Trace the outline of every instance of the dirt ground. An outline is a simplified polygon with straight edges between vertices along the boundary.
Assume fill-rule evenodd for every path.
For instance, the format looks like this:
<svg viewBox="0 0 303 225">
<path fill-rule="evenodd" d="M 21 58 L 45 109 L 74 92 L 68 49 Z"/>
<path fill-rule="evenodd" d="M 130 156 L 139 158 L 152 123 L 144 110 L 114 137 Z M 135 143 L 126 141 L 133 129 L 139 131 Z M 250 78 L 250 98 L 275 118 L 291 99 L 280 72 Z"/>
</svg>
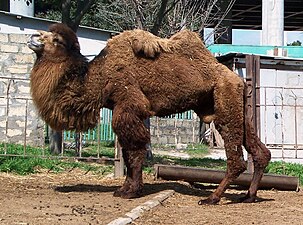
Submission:
<svg viewBox="0 0 303 225">
<path fill-rule="evenodd" d="M 239 195 L 245 191 L 232 189 L 227 191 L 219 205 L 211 206 L 200 206 L 196 203 L 202 198 L 206 198 L 214 190 L 215 186 L 208 186 L 201 190 L 192 187 L 185 182 L 154 181 L 152 176 L 145 176 L 145 189 L 143 198 L 130 200 L 112 197 L 113 191 L 122 184 L 123 179 L 116 180 L 109 178 L 101 178 L 90 173 L 86 174 L 82 171 L 74 170 L 70 172 L 56 174 L 50 173 L 43 173 L 27 176 L 19 176 L 0 172 L 0 224 L 28 224 L 32 225 L 79 224 L 106 224 L 115 219 L 122 216 L 127 212 L 152 198 L 162 190 L 175 189 L 175 194 L 163 202 L 163 204 L 145 213 L 132 223 L 141 225 L 168 224 L 212 224 L 267 224 L 272 225 L 279 224 L 303 224 L 303 192 L 290 192 L 270 190 L 259 192 L 259 202 L 251 204 L 236 203 Z"/>
</svg>

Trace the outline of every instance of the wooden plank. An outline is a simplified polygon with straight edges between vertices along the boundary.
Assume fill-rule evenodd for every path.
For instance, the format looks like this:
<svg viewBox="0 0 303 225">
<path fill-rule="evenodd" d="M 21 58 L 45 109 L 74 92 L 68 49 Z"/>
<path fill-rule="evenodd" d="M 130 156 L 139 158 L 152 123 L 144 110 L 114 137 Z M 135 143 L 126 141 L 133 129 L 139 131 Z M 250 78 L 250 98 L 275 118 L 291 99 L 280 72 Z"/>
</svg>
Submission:
<svg viewBox="0 0 303 225">
<path fill-rule="evenodd" d="M 122 149 L 116 137 L 115 142 L 115 153 L 114 170 L 114 177 L 116 178 L 123 177 L 124 175 L 124 160 L 122 156 Z"/>
</svg>

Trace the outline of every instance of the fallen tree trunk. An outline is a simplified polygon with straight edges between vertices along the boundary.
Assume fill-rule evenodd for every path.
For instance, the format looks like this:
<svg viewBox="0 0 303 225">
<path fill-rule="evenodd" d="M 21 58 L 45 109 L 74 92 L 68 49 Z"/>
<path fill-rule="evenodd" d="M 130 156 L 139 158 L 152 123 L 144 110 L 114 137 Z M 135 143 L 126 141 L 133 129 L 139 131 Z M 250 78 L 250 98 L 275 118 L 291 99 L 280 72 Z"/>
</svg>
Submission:
<svg viewBox="0 0 303 225">
<path fill-rule="evenodd" d="M 197 168 L 177 166 L 163 165 L 157 164 L 154 166 L 155 170 L 155 175 L 157 179 L 160 178 L 167 180 L 182 180 L 187 182 L 191 182 L 212 183 L 219 184 L 225 176 L 225 171 L 219 170 L 201 168 Z M 259 189 L 269 189 L 273 188 L 279 190 L 299 191 L 299 177 L 281 175 L 265 174 L 264 175 L 260 183 Z M 231 184 L 236 185 L 240 185 L 245 187 L 249 187 L 252 177 L 251 173 L 244 172 Z"/>
</svg>

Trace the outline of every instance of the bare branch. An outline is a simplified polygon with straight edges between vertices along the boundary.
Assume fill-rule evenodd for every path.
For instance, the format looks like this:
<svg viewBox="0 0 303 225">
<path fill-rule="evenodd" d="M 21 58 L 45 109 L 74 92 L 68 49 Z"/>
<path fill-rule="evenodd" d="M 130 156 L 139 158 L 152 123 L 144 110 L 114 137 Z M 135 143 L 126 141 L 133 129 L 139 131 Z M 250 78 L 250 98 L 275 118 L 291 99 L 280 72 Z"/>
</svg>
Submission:
<svg viewBox="0 0 303 225">
<path fill-rule="evenodd" d="M 70 13 L 71 9 L 71 0 L 63 0 L 62 3 L 62 22 L 68 25 L 71 23 Z"/>
<path fill-rule="evenodd" d="M 154 24 L 153 28 L 151 29 L 151 33 L 156 34 L 154 35 L 158 35 L 159 31 L 161 25 L 166 12 L 166 8 L 168 3 L 168 0 L 162 0 L 161 2 L 161 6 L 159 10 L 155 21 Z"/>
<path fill-rule="evenodd" d="M 134 6 L 136 13 L 136 22 L 138 27 L 136 28 L 143 29 L 144 27 L 144 16 L 142 10 L 142 3 L 137 0 L 132 0 L 132 2 Z"/>
<path fill-rule="evenodd" d="M 92 5 L 95 1 L 96 0 L 77 0 L 77 7 L 74 19 L 74 21 L 72 29 L 75 31 L 76 31 L 80 24 L 81 20 L 86 12 L 90 9 Z"/>
</svg>

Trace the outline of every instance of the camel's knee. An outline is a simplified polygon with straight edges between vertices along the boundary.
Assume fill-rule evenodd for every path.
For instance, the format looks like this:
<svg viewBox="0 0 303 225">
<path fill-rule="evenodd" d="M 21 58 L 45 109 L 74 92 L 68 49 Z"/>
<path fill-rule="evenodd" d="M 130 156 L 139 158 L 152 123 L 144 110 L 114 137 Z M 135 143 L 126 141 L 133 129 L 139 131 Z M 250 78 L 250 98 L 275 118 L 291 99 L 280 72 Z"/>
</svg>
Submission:
<svg viewBox="0 0 303 225">
<path fill-rule="evenodd" d="M 271 154 L 269 150 L 265 147 L 266 151 L 265 150 L 261 150 L 257 152 L 259 153 L 254 156 L 253 154 L 253 157 L 254 167 L 265 168 L 269 163 L 271 158 Z"/>
<path fill-rule="evenodd" d="M 227 172 L 232 178 L 236 178 L 242 173 L 246 170 L 246 164 L 244 160 L 227 160 Z"/>
<path fill-rule="evenodd" d="M 117 134 L 118 140 L 120 144 L 123 148 L 132 149 L 145 148 L 146 144 L 149 143 L 150 139 L 150 135 L 149 131 L 144 124 L 143 119 L 142 119 L 138 116 L 132 112 L 125 111 L 117 109 L 115 109 L 113 115 L 112 124 L 114 132 Z"/>
<path fill-rule="evenodd" d="M 124 160 L 127 167 L 131 168 L 138 167 L 142 167 L 142 165 L 144 161 L 146 152 L 146 148 L 142 148 L 138 149 L 122 149 L 123 157 Z"/>
<path fill-rule="evenodd" d="M 232 178 L 236 178 L 237 177 L 246 170 L 246 163 L 243 156 L 242 147 L 241 145 L 237 145 L 239 146 L 235 146 L 234 149 L 230 148 L 226 148 L 227 164 L 227 172 Z"/>
<path fill-rule="evenodd" d="M 254 137 L 256 138 L 251 138 L 246 140 L 246 144 L 245 149 L 246 147 L 247 152 L 251 154 L 253 159 L 254 167 L 257 168 L 264 168 L 269 164 L 271 157 L 271 153 L 267 147 L 260 141 L 258 137 Z"/>
</svg>

